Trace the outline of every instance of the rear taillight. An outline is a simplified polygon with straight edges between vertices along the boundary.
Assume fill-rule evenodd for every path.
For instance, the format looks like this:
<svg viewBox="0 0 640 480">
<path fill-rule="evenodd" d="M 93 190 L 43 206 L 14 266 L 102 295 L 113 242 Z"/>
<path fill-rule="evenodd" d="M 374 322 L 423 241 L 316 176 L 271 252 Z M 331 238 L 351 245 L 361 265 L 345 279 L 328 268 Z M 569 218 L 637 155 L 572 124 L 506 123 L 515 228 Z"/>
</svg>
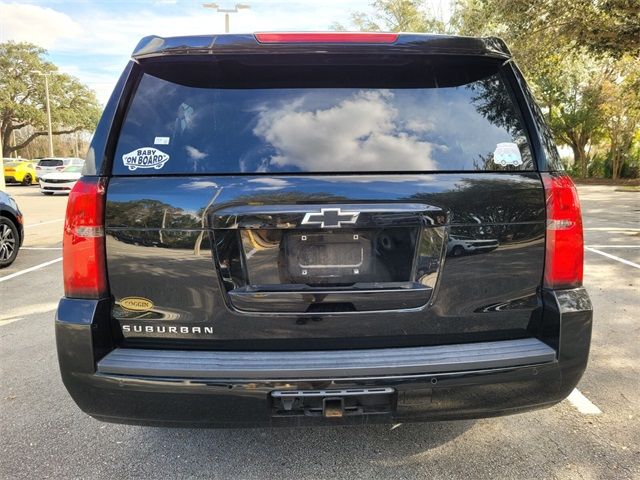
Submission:
<svg viewBox="0 0 640 480">
<path fill-rule="evenodd" d="M 547 219 L 546 238 L 546 255 L 544 277 L 544 287 L 555 289 L 577 287 L 582 285 L 583 275 L 583 262 L 584 250 L 582 221 L 578 195 L 575 186 L 569 176 L 559 173 L 543 173 L 542 178 L 545 190 Z"/>
<path fill-rule="evenodd" d="M 107 295 L 107 288 L 104 235 L 104 212 L 105 178 L 80 178 L 70 192 L 67 207 L 63 239 L 63 269 L 65 296 L 72 298 L 101 298 Z"/>
<path fill-rule="evenodd" d="M 398 38 L 398 33 L 378 32 L 284 32 L 274 33 L 256 33 L 255 37 L 259 43 L 323 43 L 327 44 L 334 43 L 394 43 Z"/>
</svg>

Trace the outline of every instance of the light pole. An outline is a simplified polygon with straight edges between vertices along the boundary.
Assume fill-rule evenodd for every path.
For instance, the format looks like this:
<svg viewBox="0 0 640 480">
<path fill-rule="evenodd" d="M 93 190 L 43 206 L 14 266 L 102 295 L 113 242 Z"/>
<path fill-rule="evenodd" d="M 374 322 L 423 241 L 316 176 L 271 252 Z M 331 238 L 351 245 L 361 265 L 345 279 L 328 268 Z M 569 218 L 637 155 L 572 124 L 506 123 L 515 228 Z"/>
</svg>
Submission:
<svg viewBox="0 0 640 480">
<path fill-rule="evenodd" d="M 249 4 L 241 3 L 237 3 L 233 9 L 228 9 L 222 8 L 216 3 L 204 3 L 201 5 L 205 8 L 215 9 L 217 12 L 225 14 L 225 33 L 229 33 L 229 13 L 236 13 L 243 9 L 249 9 L 251 8 Z"/>
<path fill-rule="evenodd" d="M 52 158 L 54 155 L 53 150 L 52 129 L 49 92 L 48 78 L 52 73 L 45 73 L 39 70 L 33 70 L 30 72 L 44 77 L 45 81 L 46 105 L 47 116 L 48 122 L 48 128 L 49 150 L 49 154 Z"/>
</svg>

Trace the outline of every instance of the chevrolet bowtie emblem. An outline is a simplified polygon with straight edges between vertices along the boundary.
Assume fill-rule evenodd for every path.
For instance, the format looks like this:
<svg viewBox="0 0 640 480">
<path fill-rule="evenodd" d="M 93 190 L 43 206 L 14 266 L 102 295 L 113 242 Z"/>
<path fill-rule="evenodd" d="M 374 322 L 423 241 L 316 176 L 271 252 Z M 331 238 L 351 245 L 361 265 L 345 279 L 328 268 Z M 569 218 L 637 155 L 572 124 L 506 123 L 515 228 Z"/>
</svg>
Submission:
<svg viewBox="0 0 640 480">
<path fill-rule="evenodd" d="M 339 208 L 321 208 L 320 213 L 306 213 L 300 225 L 318 225 L 322 228 L 341 228 L 343 224 L 348 224 L 352 225 L 356 223 L 360 213 L 356 211 L 343 211 Z"/>
</svg>

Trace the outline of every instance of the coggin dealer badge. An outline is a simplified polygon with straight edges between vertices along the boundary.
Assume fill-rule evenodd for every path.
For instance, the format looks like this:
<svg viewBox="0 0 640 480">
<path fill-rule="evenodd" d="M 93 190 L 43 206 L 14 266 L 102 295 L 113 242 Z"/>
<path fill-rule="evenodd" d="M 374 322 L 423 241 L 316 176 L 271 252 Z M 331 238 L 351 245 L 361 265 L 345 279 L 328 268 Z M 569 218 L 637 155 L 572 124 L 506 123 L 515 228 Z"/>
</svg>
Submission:
<svg viewBox="0 0 640 480">
<path fill-rule="evenodd" d="M 123 163 L 131 172 L 139 168 L 146 168 L 161 169 L 170 158 L 168 154 L 166 154 L 158 149 L 153 147 L 142 147 L 122 156 Z"/>
</svg>

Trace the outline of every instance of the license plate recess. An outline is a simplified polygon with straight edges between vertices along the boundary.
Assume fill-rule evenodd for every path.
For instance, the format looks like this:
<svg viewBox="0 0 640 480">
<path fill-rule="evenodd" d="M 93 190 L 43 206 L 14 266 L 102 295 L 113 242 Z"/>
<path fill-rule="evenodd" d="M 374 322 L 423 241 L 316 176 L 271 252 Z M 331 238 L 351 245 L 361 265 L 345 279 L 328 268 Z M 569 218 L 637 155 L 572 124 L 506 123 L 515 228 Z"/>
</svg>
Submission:
<svg viewBox="0 0 640 480">
<path fill-rule="evenodd" d="M 287 232 L 284 239 L 284 256 L 288 271 L 293 283 L 310 284 L 338 281 L 342 283 L 355 283 L 367 278 L 373 273 L 372 250 L 371 239 L 366 233 L 346 232 Z"/>
</svg>

